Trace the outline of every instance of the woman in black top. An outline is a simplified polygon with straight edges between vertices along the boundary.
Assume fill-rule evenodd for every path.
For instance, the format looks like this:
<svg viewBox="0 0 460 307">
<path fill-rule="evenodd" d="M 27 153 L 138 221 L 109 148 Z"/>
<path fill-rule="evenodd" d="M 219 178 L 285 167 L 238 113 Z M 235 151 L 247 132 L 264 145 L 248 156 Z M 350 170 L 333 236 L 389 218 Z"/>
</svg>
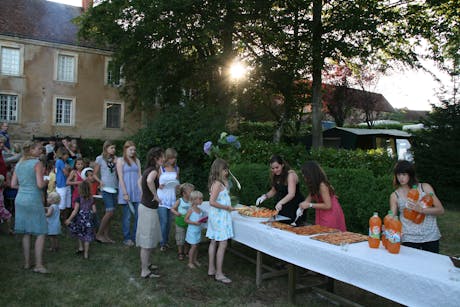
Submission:
<svg viewBox="0 0 460 307">
<path fill-rule="evenodd" d="M 284 161 L 282 157 L 274 154 L 270 160 L 271 176 L 270 174 L 271 184 L 271 189 L 266 193 L 259 197 L 256 202 L 256 205 L 260 205 L 264 201 L 269 198 L 274 197 L 276 202 L 275 209 L 278 210 L 280 215 L 287 217 L 294 221 L 296 217 L 296 212 L 298 208 L 298 204 L 304 200 L 304 196 L 300 192 L 298 176 L 295 171 L 290 169 L 290 167 L 286 161 Z M 298 222 L 303 222 L 305 218 L 304 216 L 299 218 Z"/>
<path fill-rule="evenodd" d="M 159 202 L 157 191 L 159 184 L 159 167 L 163 164 L 165 159 L 163 150 L 157 147 L 149 150 L 147 156 L 145 169 L 140 180 L 140 184 L 142 191 L 142 198 L 138 208 L 138 223 L 136 235 L 136 245 L 140 247 L 141 273 L 141 278 L 153 278 L 160 276 L 153 271 L 159 268 L 150 263 L 150 256 L 153 248 L 156 248 L 161 238 L 161 232 L 157 210 Z"/>
</svg>

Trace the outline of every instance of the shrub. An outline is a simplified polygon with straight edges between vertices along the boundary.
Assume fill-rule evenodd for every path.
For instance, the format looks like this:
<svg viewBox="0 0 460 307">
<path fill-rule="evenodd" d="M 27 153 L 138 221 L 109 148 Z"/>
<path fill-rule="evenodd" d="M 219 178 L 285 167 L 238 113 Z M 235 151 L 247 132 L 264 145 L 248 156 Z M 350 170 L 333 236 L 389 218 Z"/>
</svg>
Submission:
<svg viewBox="0 0 460 307">
<path fill-rule="evenodd" d="M 373 212 L 378 212 L 381 217 L 385 216 L 389 208 L 389 197 L 393 190 L 392 183 L 392 176 L 390 175 L 375 177 L 370 170 L 360 169 L 337 169 L 325 168 L 327 175 L 337 194 L 345 216 L 348 230 L 367 234 L 368 230 L 368 221 Z"/>
<path fill-rule="evenodd" d="M 80 150 L 84 158 L 87 158 L 93 161 L 95 160 L 97 156 L 101 154 L 103 149 L 103 144 L 106 140 L 96 139 L 82 139 L 79 143 Z M 125 141 L 126 140 L 114 140 L 113 142 L 115 143 L 117 151 L 117 155 L 121 155 L 122 153 L 123 145 Z"/>
</svg>

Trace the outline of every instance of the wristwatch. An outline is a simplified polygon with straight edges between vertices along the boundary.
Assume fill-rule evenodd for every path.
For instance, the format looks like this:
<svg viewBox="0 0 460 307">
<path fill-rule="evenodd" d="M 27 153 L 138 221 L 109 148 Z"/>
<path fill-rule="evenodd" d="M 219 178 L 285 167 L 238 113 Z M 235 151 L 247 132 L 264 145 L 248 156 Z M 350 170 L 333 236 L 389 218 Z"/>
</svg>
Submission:
<svg viewBox="0 0 460 307">
<path fill-rule="evenodd" d="M 313 208 L 313 203 L 309 203 L 309 208 Z"/>
</svg>

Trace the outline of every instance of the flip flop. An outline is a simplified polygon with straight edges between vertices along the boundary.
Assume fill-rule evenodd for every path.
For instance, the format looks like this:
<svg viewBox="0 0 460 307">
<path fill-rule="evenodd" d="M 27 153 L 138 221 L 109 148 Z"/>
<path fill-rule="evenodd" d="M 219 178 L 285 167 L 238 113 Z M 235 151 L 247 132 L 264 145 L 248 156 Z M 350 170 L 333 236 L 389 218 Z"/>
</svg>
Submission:
<svg viewBox="0 0 460 307">
<path fill-rule="evenodd" d="M 215 277 L 215 281 L 220 282 L 225 284 L 229 284 L 233 281 L 232 280 L 225 276 L 219 278 Z"/>
<path fill-rule="evenodd" d="M 153 278 L 157 278 L 161 276 L 152 272 L 149 272 L 147 275 L 143 276 L 141 274 L 141 278 L 148 279 Z"/>
<path fill-rule="evenodd" d="M 159 267 L 153 264 L 150 264 L 148 267 L 148 269 L 152 271 L 153 270 L 158 270 L 159 268 Z"/>
</svg>

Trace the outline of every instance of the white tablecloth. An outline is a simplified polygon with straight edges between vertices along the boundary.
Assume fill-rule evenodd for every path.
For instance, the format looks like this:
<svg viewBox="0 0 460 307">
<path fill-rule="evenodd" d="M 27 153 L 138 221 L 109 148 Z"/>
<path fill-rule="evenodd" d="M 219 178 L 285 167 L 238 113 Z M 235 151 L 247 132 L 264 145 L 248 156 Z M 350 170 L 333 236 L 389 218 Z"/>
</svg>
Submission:
<svg viewBox="0 0 460 307">
<path fill-rule="evenodd" d="M 449 280 L 449 269 L 454 267 L 448 256 L 421 251 L 402 246 L 399 254 L 390 254 L 382 247 L 378 249 L 370 249 L 367 242 L 350 244 L 347 251 L 343 251 L 340 247 L 311 239 L 307 236 L 300 236 L 289 232 L 276 229 L 260 223 L 261 220 L 241 216 L 236 212 L 232 212 L 234 231 L 234 240 L 267 254 L 298 266 L 303 267 L 353 285 L 405 305 L 412 306 L 460 306 L 460 281 Z M 206 201 L 202 206 L 203 211 L 209 210 L 209 205 Z"/>
</svg>

